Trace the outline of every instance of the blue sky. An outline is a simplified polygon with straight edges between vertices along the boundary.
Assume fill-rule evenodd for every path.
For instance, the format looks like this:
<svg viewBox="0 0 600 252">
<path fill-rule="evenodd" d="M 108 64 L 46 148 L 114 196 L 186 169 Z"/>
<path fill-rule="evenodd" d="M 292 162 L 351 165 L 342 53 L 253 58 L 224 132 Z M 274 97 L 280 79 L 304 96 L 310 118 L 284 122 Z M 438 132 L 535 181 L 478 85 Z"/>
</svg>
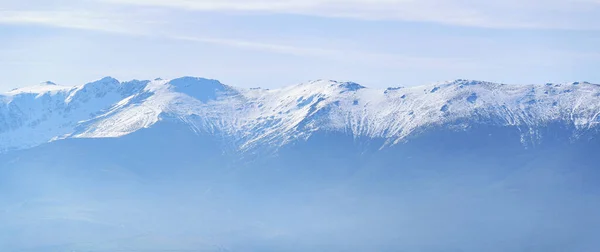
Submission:
<svg viewBox="0 0 600 252">
<path fill-rule="evenodd" d="M 577 81 L 600 82 L 600 0 L 515 0 L 493 1 L 445 0 L 97 0 L 0 0 L 0 91 L 48 80 L 67 85 L 81 84 L 105 76 L 112 76 L 122 80 L 136 79 L 171 78 L 188 75 L 218 79 L 227 84 L 246 87 L 278 87 L 316 79 L 351 80 L 370 87 L 410 86 L 460 78 L 484 80 L 514 84 Z"/>
</svg>

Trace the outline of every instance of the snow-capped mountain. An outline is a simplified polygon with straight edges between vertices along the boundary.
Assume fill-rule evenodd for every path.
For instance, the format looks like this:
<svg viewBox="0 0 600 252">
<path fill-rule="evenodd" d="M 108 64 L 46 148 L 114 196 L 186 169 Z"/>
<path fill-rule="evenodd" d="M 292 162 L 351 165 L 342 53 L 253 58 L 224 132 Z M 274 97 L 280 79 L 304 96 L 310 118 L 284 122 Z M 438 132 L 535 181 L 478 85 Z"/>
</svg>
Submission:
<svg viewBox="0 0 600 252">
<path fill-rule="evenodd" d="M 464 252 L 549 251 L 595 252 L 600 244 L 595 234 L 600 233 L 600 199 L 599 142 L 600 86 L 587 83 L 531 85 L 509 85 L 463 80 L 407 88 L 369 89 L 353 82 L 315 81 L 275 90 L 234 88 L 214 80 L 186 77 L 181 79 L 121 82 L 109 77 L 74 88 L 46 82 L 36 86 L 12 90 L 0 98 L 0 251 L 62 252 L 67 251 L 111 252 L 116 251 L 234 251 L 348 251 L 352 252 L 383 251 Z"/>
<path fill-rule="evenodd" d="M 134 81 L 122 82 L 109 77 L 80 86 L 70 87 L 45 82 L 37 86 L 15 89 L 0 96 L 0 150 L 23 149 L 64 138 L 102 138 L 123 136 L 166 120 L 182 121 L 196 132 L 222 136 L 234 142 L 238 150 L 245 150 L 261 144 L 280 146 L 298 139 L 306 139 L 315 132 L 324 131 L 343 132 L 357 137 L 386 138 L 386 145 L 393 145 L 419 130 L 439 126 L 450 126 L 459 129 L 475 124 L 491 124 L 501 126 L 516 126 L 523 132 L 523 139 L 534 139 L 538 137 L 536 129 L 549 124 L 558 123 L 573 128 L 575 137 L 579 131 L 595 130 L 600 123 L 600 85 L 583 82 L 537 85 L 509 85 L 467 80 L 459 80 L 431 85 L 401 88 L 375 89 L 366 88 L 356 83 L 319 80 L 274 90 L 237 88 L 225 85 L 215 80 L 187 77 L 172 80 Z"/>
</svg>

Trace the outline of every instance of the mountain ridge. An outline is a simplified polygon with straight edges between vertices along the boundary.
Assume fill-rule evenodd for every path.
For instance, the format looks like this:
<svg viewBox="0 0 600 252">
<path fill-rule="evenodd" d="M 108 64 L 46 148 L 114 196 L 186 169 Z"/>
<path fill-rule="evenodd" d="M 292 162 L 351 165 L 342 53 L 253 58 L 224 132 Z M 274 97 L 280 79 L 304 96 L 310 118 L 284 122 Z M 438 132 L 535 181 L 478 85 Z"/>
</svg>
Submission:
<svg viewBox="0 0 600 252">
<path fill-rule="evenodd" d="M 122 82 L 108 77 L 84 86 L 20 90 L 0 97 L 0 147 L 20 150 L 0 152 L 0 250 L 50 252 L 77 251 L 395 251 L 487 251 L 494 252 L 517 251 L 591 251 L 600 246 L 594 234 L 600 232 L 600 219 L 596 213 L 600 203 L 598 140 L 599 86 L 585 83 L 516 86 L 465 80 L 415 87 L 371 89 L 352 82 L 314 81 L 274 90 L 234 88 L 214 80 L 189 77 L 172 80 L 136 81 Z"/>
<path fill-rule="evenodd" d="M 176 120 L 184 123 L 196 132 L 217 135 L 236 143 L 238 150 L 242 151 L 265 145 L 276 147 L 307 138 L 316 132 L 328 131 L 341 132 L 357 137 L 386 138 L 386 145 L 393 145 L 405 140 L 407 136 L 429 127 L 443 126 L 464 129 L 476 124 L 487 124 L 516 127 L 523 132 L 523 143 L 539 138 L 535 129 L 554 123 L 560 123 L 572 128 L 574 137 L 581 131 L 596 130 L 600 122 L 600 85 L 583 82 L 563 84 L 523 85 L 511 85 L 463 79 L 421 86 L 380 89 L 367 88 L 357 83 L 328 80 L 317 80 L 277 89 L 241 88 L 226 85 L 216 80 L 193 77 L 184 77 L 171 80 L 135 80 L 123 82 L 111 77 L 107 77 L 79 86 L 41 85 L 13 90 L 0 95 L 0 152 L 33 147 L 49 142 L 69 138 L 93 138 L 120 137 L 154 125 L 165 120 Z"/>
</svg>

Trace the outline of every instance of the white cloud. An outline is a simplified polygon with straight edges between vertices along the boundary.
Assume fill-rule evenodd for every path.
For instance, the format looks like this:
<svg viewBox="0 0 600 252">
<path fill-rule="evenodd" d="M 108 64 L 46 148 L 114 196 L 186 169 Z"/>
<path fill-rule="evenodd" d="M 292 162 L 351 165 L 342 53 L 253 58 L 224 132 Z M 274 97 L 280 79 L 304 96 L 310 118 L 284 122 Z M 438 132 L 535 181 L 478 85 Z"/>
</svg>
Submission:
<svg viewBox="0 0 600 252">
<path fill-rule="evenodd" d="M 273 52 L 293 55 L 316 56 L 336 55 L 339 51 L 324 49 L 285 45 L 259 42 L 235 39 L 219 38 L 196 37 L 186 36 L 169 36 L 170 39 L 203 43 L 221 45 L 239 48 Z"/>
<path fill-rule="evenodd" d="M 259 42 L 228 38 L 189 36 L 183 36 L 171 33 L 163 27 L 158 27 L 155 25 L 146 25 L 152 22 L 145 22 L 151 17 L 137 18 L 127 17 L 116 13 L 108 14 L 100 12 L 91 12 L 84 10 L 58 11 L 4 11 L 0 10 L 0 24 L 33 25 L 40 25 L 44 26 L 86 30 L 90 30 L 131 35 L 160 38 L 209 44 L 223 45 L 224 46 L 294 55 L 320 56 L 336 54 L 336 51 L 314 48 Z"/>
<path fill-rule="evenodd" d="M 225 46 L 252 50 L 273 52 L 292 55 L 323 58 L 337 60 L 349 60 L 365 64 L 380 64 L 383 62 L 391 66 L 399 68 L 404 67 L 424 67 L 441 68 L 464 69 L 476 67 L 472 60 L 464 58 L 448 58 L 426 57 L 417 57 L 388 53 L 379 53 L 351 50 L 342 50 L 307 47 L 257 42 L 244 40 L 217 38 L 189 37 L 180 36 L 171 36 L 170 39 L 220 45 Z"/>
<path fill-rule="evenodd" d="M 600 15 L 600 1 L 594 0 L 505 0 L 501 1 L 493 0 L 345 0 L 96 0 L 116 4 L 124 4 L 144 6 L 155 6 L 206 11 L 253 12 L 276 13 L 287 13 L 322 16 L 367 19 L 381 19 L 437 23 L 453 25 L 496 28 L 586 29 L 600 29 L 600 23 L 596 17 Z"/>
<path fill-rule="evenodd" d="M 84 28 L 81 26 L 108 26 L 112 30 L 116 30 L 123 25 L 115 21 L 121 19 L 134 20 L 140 12 L 169 9 L 174 10 L 188 10 L 204 12 L 267 13 L 278 13 L 374 20 L 391 20 L 435 23 L 462 26 L 492 28 L 567 29 L 596 30 L 600 29 L 600 22 L 596 16 L 600 16 L 600 0 L 431 0 L 46 0 L 19 1 L 15 0 L 0 0 L 0 22 L 18 22 L 58 24 L 65 27 Z M 78 20 L 74 23 L 64 22 L 65 18 Z M 10 13 L 10 11 L 22 11 L 22 13 Z M 115 17 L 117 13 L 122 17 Z"/>
<path fill-rule="evenodd" d="M 190 34 L 170 30 L 185 24 L 179 24 L 182 20 L 177 18 L 180 9 L 202 12 L 285 13 L 367 19 L 384 19 L 418 21 L 467 26 L 509 28 L 558 28 L 581 29 L 600 29 L 599 23 L 594 15 L 598 4 L 596 0 L 506 0 L 502 1 L 440 0 L 196 0 L 58 0 L 61 4 L 52 4 L 46 1 L 43 5 L 37 5 L 34 0 L 26 4 L 15 0 L 13 5 L 0 2 L 0 24 L 29 24 L 108 32 L 192 42 L 283 54 L 301 56 L 377 63 L 386 62 L 400 67 L 407 66 L 420 66 L 460 68 L 474 68 L 472 61 L 467 59 L 445 58 L 411 57 L 399 54 L 372 53 L 367 51 L 303 46 L 301 41 L 297 44 L 231 38 L 231 36 L 222 37 L 196 33 Z"/>
<path fill-rule="evenodd" d="M 343 50 L 328 48 L 323 48 L 267 42 L 243 39 L 216 37 L 192 35 L 182 35 L 169 31 L 168 26 L 160 26 L 164 23 L 151 20 L 160 20 L 161 16 L 147 16 L 139 14 L 134 17 L 121 11 L 109 13 L 98 11 L 94 12 L 87 10 L 53 11 L 0 11 L 0 24 L 26 24 L 75 29 L 90 30 L 139 36 L 150 38 L 166 39 L 216 45 L 241 49 L 307 57 L 312 57 L 336 60 L 349 60 L 359 62 L 376 64 L 382 62 L 387 62 L 399 67 L 410 66 L 457 67 L 468 63 L 461 59 L 414 57 L 402 55 L 374 53 L 357 50 Z"/>
<path fill-rule="evenodd" d="M 101 31 L 134 34 L 139 33 L 135 28 L 135 23 L 129 18 L 121 18 L 116 15 L 108 15 L 101 13 L 82 10 L 72 11 L 6 11 L 0 10 L 0 24 L 28 24 L 48 26 Z"/>
</svg>

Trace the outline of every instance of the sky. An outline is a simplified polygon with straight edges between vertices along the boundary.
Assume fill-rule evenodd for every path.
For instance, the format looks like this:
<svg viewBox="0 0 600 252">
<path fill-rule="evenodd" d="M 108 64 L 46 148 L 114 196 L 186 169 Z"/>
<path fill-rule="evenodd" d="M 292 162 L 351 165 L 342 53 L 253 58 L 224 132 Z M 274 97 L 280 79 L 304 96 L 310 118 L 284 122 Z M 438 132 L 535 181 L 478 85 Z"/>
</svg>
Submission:
<svg viewBox="0 0 600 252">
<path fill-rule="evenodd" d="M 352 81 L 371 87 L 412 86 L 456 79 L 472 79 L 514 84 L 580 81 L 600 82 L 600 0 L 364 0 L 0 0 L 0 91 L 51 81 L 65 85 L 80 85 L 109 75 L 123 81 L 134 79 L 174 78 L 182 76 L 194 76 L 217 79 L 232 86 L 273 88 L 319 79 Z"/>
</svg>

